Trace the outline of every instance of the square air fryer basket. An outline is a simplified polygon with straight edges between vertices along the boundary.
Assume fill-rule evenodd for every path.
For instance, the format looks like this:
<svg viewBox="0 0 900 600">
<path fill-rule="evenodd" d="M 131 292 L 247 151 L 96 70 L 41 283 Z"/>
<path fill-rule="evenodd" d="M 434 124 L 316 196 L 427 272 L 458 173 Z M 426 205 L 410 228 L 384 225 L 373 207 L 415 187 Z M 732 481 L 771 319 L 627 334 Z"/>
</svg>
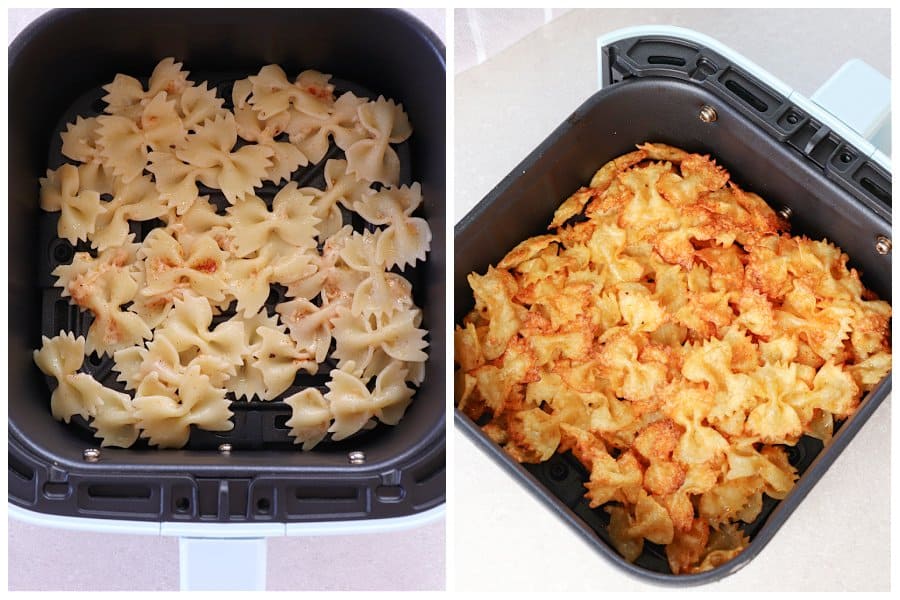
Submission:
<svg viewBox="0 0 900 600">
<path fill-rule="evenodd" d="M 21 508 L 52 515 L 155 522 L 241 522 L 299 523 L 410 517 L 442 505 L 445 497 L 445 66 L 443 45 L 421 22 L 397 10 L 83 10 L 53 10 L 26 29 L 9 48 L 9 177 L 9 477 L 9 502 Z M 48 381 L 32 362 L 32 351 L 41 345 L 41 335 L 55 335 L 59 328 L 83 330 L 86 318 L 53 295 L 51 269 L 71 256 L 72 249 L 54 238 L 54 219 L 38 207 L 39 176 L 61 164 L 59 133 L 77 115 L 100 114 L 102 87 L 118 73 L 147 77 L 160 59 L 170 56 L 183 63 L 195 82 L 207 80 L 229 101 L 231 82 L 257 72 L 263 65 L 277 63 L 291 76 L 307 68 L 334 75 L 337 92 L 349 90 L 375 98 L 380 94 L 404 104 L 415 134 L 397 149 L 404 163 L 401 183 L 421 182 L 424 200 L 422 214 L 434 234 L 427 262 L 413 270 L 414 298 L 425 314 L 422 327 L 429 330 L 425 379 L 401 422 L 395 427 L 381 425 L 339 442 L 327 441 L 305 453 L 288 436 L 290 408 L 282 402 L 233 402 L 234 430 L 220 433 L 193 430 L 188 445 L 182 450 L 158 450 L 140 442 L 130 449 L 103 448 L 98 462 L 85 462 L 82 451 L 99 445 L 84 422 L 65 425 L 50 417 Z M 322 186 L 324 162 L 300 170 L 292 177 L 302 185 Z M 113 381 L 110 361 L 85 360 L 85 368 L 103 382 Z M 328 366 L 318 375 L 294 384 L 325 386 Z M 363 452 L 363 464 L 350 464 L 350 452 Z M 279 291 L 274 288 L 269 302 L 278 302 Z M 230 453 L 217 451 L 221 444 L 230 444 Z M 257 189 L 262 198 L 275 189 Z M 327 157 L 341 157 L 334 146 Z"/>
<path fill-rule="evenodd" d="M 455 226 L 455 322 L 459 324 L 474 305 L 466 277 L 471 272 L 483 273 L 523 239 L 544 233 L 559 203 L 590 179 L 599 166 L 647 141 L 661 142 L 715 157 L 743 189 L 757 192 L 777 210 L 790 209 L 791 232 L 834 242 L 850 256 L 850 266 L 861 271 L 863 283 L 886 301 L 891 301 L 891 255 L 877 251 L 879 236 L 891 237 L 891 174 L 875 159 L 839 134 L 804 106 L 794 102 L 713 50 L 677 37 L 647 34 L 618 40 L 605 47 L 602 69 L 604 88 L 585 102 Z M 588 472 L 570 453 L 559 454 L 541 464 L 519 464 L 488 438 L 474 422 L 457 409 L 456 424 L 491 457 L 606 558 L 633 576 L 665 585 L 691 585 L 709 582 L 733 573 L 758 554 L 890 392 L 891 374 L 863 398 L 858 411 L 841 425 L 828 446 L 806 436 L 788 454 L 801 476 L 788 497 L 779 502 L 766 498 L 759 519 L 743 528 L 752 541 L 738 557 L 705 573 L 675 576 L 670 572 L 663 547 L 646 542 L 643 554 L 632 565 L 614 550 L 607 532 L 610 517 L 601 509 L 591 509 L 584 495 Z M 700 119 L 703 107 L 715 109 L 717 119 Z"/>
</svg>

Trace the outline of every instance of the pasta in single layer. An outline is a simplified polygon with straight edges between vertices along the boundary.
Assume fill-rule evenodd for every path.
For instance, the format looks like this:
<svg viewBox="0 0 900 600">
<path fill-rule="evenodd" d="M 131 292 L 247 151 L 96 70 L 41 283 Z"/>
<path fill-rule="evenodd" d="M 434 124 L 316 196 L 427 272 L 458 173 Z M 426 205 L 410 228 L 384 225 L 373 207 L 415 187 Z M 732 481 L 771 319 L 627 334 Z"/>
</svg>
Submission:
<svg viewBox="0 0 900 600">
<path fill-rule="evenodd" d="M 40 182 L 40 208 L 58 215 L 54 223 L 59 241 L 73 250 L 71 261 L 61 260 L 52 272 L 59 295 L 85 312 L 72 327 L 87 330 L 83 337 L 61 331 L 33 354 L 38 368 L 56 382 L 50 404 L 53 417 L 68 423 L 75 414 L 88 421 L 104 445 L 129 447 L 140 437 L 163 449 L 187 445 L 193 428 L 230 432 L 236 402 L 282 400 L 292 413 L 286 424 L 294 441 L 308 451 L 328 437 L 338 441 L 377 424 L 397 425 L 423 379 L 427 344 L 422 310 L 414 304 L 412 283 L 399 272 L 425 259 L 432 235 L 424 218 L 413 216 L 423 202 L 418 182 L 400 186 L 400 156 L 394 146 L 411 137 L 412 127 L 402 105 L 382 97 L 372 100 L 338 88 L 329 75 L 306 69 L 292 81 L 277 64 L 233 83 L 229 99 L 205 82 L 195 83 L 182 63 L 166 57 L 145 81 L 121 74 L 103 88 L 104 114 L 79 116 L 61 132 L 62 156 L 71 161 L 47 172 Z M 298 186 L 300 169 L 323 162 L 324 188 Z M 112 356 L 112 373 L 85 365 L 85 355 Z M 328 383 L 310 377 L 327 374 Z"/>
<path fill-rule="evenodd" d="M 126 394 L 105 387 L 88 374 L 76 372 L 82 365 L 85 354 L 85 341 L 83 337 L 75 338 L 73 334 L 61 332 L 55 338 L 43 337 L 42 349 L 34 351 L 34 360 L 43 373 L 56 379 L 58 385 L 51 397 L 51 411 L 54 417 L 67 423 L 75 414 L 85 419 L 91 419 L 97 437 L 103 439 L 101 446 L 131 446 L 138 436 L 137 418 L 131 398 Z"/>
</svg>

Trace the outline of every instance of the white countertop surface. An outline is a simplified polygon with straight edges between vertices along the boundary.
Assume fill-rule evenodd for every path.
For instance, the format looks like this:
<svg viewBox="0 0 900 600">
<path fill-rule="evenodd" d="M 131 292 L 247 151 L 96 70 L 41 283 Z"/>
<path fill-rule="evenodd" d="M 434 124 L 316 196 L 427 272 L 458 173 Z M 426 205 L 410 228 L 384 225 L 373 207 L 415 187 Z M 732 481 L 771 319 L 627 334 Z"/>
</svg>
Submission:
<svg viewBox="0 0 900 600">
<path fill-rule="evenodd" d="M 352 536 L 269 538 L 267 546 L 267 585 L 269 590 L 439 590 L 445 588 L 445 520 L 441 518 L 427 525 L 404 531 Z M 8 558 L 9 590 L 44 590 L 65 591 L 88 590 L 178 590 L 178 538 L 81 532 L 40 527 L 9 519 Z M 28 24 L 47 9 L 9 9 L 9 42 Z M 434 30 L 444 40 L 445 11 L 441 9 L 416 9 L 410 11 Z"/>
<path fill-rule="evenodd" d="M 455 80 L 455 199 L 457 221 L 596 89 L 595 37 L 621 27 L 646 24 L 669 24 L 695 29 L 719 39 L 808 96 L 849 58 L 861 58 L 888 76 L 890 72 L 889 11 L 840 10 L 627 10 L 570 11 L 479 65 L 458 74 Z M 890 402 L 888 398 L 763 551 L 739 573 L 697 590 L 889 590 L 890 581 Z M 458 590 L 555 591 L 659 590 L 626 574 L 603 558 L 488 457 L 458 430 L 454 439 L 454 485 L 452 499 L 454 585 Z"/>
</svg>

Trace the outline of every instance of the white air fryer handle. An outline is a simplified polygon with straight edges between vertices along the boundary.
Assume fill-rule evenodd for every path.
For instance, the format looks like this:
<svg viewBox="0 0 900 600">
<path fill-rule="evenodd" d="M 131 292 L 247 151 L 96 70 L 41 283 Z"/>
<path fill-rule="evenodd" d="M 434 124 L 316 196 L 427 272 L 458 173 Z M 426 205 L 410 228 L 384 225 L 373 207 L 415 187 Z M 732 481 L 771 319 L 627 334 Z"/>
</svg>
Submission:
<svg viewBox="0 0 900 600">
<path fill-rule="evenodd" d="M 836 72 L 811 96 L 811 100 L 873 143 L 877 148 L 886 154 L 890 154 L 891 83 L 889 79 L 860 59 L 854 59 L 847 62 Z"/>
<path fill-rule="evenodd" d="M 248 591 L 265 590 L 266 582 L 266 538 L 204 538 L 182 537 L 179 540 L 180 566 L 180 587 L 182 591 Z"/>
<path fill-rule="evenodd" d="M 602 54 L 604 47 L 623 39 L 654 35 L 686 40 L 710 49 L 739 67 L 813 116 L 887 170 L 891 171 L 890 150 L 890 80 L 859 59 L 851 60 L 840 69 L 809 99 L 800 94 L 769 72 L 723 43 L 707 35 L 689 29 L 666 25 L 644 25 L 614 30 L 597 38 L 598 86 L 603 87 L 603 67 Z"/>
</svg>

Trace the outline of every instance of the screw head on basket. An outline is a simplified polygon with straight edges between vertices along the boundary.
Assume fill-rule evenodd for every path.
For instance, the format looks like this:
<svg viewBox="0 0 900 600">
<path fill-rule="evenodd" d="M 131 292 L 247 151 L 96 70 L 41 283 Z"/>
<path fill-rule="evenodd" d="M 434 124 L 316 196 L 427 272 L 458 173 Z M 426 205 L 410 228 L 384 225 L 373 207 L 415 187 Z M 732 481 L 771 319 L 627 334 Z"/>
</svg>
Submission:
<svg viewBox="0 0 900 600">
<path fill-rule="evenodd" d="M 700 109 L 698 116 L 702 122 L 707 123 L 711 123 L 717 121 L 717 111 L 712 107 L 708 105 L 703 105 Z"/>
<path fill-rule="evenodd" d="M 83 450 L 83 460 L 87 462 L 98 462 L 100 458 L 100 450 L 96 448 L 88 448 Z"/>
<path fill-rule="evenodd" d="M 219 453 L 224 455 L 228 455 L 231 453 L 232 449 L 232 445 L 228 443 L 224 443 L 220 445 L 219 444 L 218 451 Z"/>
<path fill-rule="evenodd" d="M 351 464 L 364 464 L 366 461 L 366 457 L 364 452 L 360 451 L 353 451 L 348 454 L 348 459 Z"/>
<path fill-rule="evenodd" d="M 891 239 L 883 235 L 879 235 L 876 239 L 875 249 L 878 254 L 882 255 L 886 255 L 890 253 L 892 248 L 892 244 Z"/>
<path fill-rule="evenodd" d="M 792 216 L 793 212 L 791 208 L 787 206 L 783 206 L 777 213 L 779 216 L 785 220 L 789 220 Z"/>
</svg>

